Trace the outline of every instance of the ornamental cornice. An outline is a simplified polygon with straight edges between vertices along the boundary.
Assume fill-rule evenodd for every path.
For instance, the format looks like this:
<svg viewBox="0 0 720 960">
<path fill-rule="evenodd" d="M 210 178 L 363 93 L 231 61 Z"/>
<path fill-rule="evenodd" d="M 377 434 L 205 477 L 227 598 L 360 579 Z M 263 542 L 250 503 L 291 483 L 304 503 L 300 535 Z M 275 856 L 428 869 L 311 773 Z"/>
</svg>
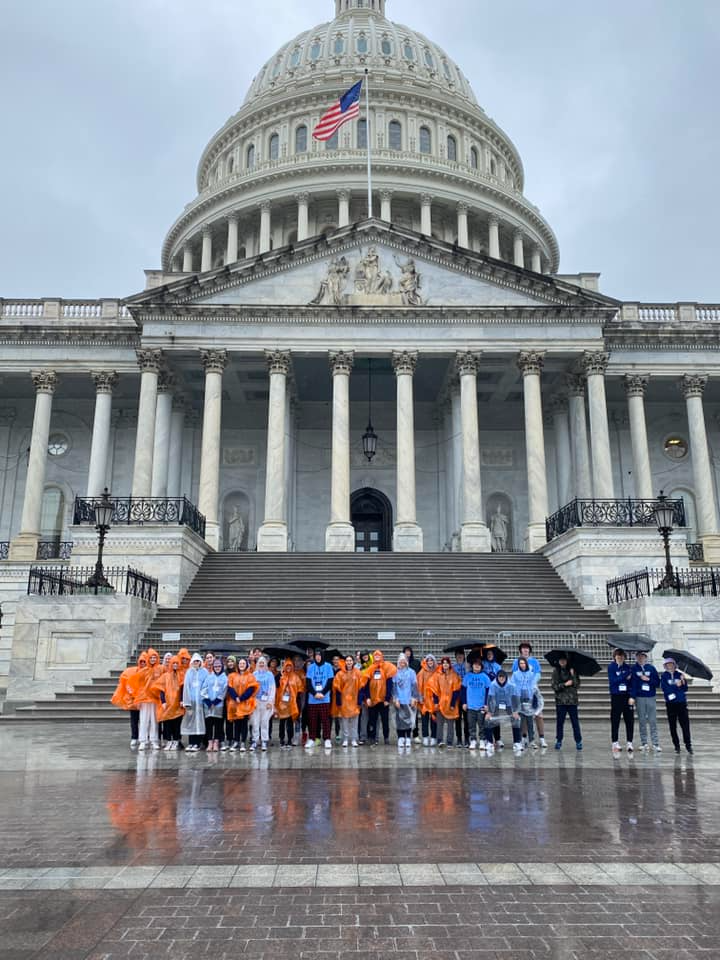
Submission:
<svg viewBox="0 0 720 960">
<path fill-rule="evenodd" d="M 536 375 L 541 375 L 544 364 L 544 359 L 545 353 L 542 351 L 522 351 L 518 356 L 517 361 L 517 365 L 523 376 Z"/>
<path fill-rule="evenodd" d="M 41 394 L 54 394 L 56 388 L 58 383 L 58 376 L 54 371 L 48 370 L 31 371 L 31 377 L 36 393 Z"/>
<path fill-rule="evenodd" d="M 112 394 L 114 389 L 117 385 L 119 378 L 116 371 L 92 371 L 91 376 L 93 380 L 97 394 Z"/>
<path fill-rule="evenodd" d="M 215 373 L 222 374 L 226 366 L 228 358 L 227 351 L 222 349 L 205 349 L 200 351 L 201 360 L 205 373 Z"/>
<path fill-rule="evenodd" d="M 329 352 L 329 361 L 332 375 L 340 374 L 343 375 L 350 375 L 352 371 L 354 363 L 354 352 L 350 351 Z"/>
<path fill-rule="evenodd" d="M 97 328 L 90 330 L 86 328 L 82 329 L 42 327 L 29 327 L 9 328 L 5 327 L 0 330 L 0 343 L 8 345 L 19 346 L 39 345 L 53 346 L 70 344 L 74 346 L 111 346 L 135 348 L 141 341 L 140 333 L 131 334 L 109 330 L 105 331 Z"/>
<path fill-rule="evenodd" d="M 477 375 L 479 365 L 482 353 L 473 351 L 456 352 L 455 359 L 455 369 L 460 378 L 464 375 Z"/>
<path fill-rule="evenodd" d="M 697 397 L 702 398 L 708 378 L 706 375 L 694 374 L 686 374 L 681 379 L 678 385 L 682 396 L 686 399 Z"/>
<path fill-rule="evenodd" d="M 413 351 L 404 350 L 400 351 L 392 351 L 392 365 L 396 376 L 405 375 L 413 375 L 416 368 L 418 356 L 418 351 Z"/>
<path fill-rule="evenodd" d="M 624 386 L 627 397 L 644 397 L 647 385 L 650 379 L 649 375 L 624 375 L 623 380 Z"/>
<path fill-rule="evenodd" d="M 289 351 L 277 350 L 266 350 L 265 355 L 269 374 L 281 374 L 286 376 L 290 373 L 291 365 L 291 355 Z"/>
</svg>

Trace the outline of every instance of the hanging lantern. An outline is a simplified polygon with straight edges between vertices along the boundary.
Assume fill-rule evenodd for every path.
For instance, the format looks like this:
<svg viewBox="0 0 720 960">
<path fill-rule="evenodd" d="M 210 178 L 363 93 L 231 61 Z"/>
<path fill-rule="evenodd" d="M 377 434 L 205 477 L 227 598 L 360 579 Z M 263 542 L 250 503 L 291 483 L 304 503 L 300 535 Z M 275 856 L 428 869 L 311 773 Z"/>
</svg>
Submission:
<svg viewBox="0 0 720 960">
<path fill-rule="evenodd" d="M 370 463 L 376 454 L 378 438 L 372 426 L 371 407 L 371 359 L 368 357 L 368 424 L 365 432 L 362 437 L 363 449 L 364 455 Z"/>
</svg>

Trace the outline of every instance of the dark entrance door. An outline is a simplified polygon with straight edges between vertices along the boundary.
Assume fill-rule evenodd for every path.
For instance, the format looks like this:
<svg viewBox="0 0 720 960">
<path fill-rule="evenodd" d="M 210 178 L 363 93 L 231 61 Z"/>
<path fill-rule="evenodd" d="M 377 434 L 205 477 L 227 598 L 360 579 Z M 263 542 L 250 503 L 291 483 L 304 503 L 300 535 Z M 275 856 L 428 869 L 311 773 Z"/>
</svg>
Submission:
<svg viewBox="0 0 720 960">
<path fill-rule="evenodd" d="M 373 553 L 390 551 L 392 543 L 392 508 L 387 496 L 371 488 L 365 488 L 355 492 L 351 498 L 351 521 L 355 529 L 355 552 L 368 552 Z"/>
</svg>

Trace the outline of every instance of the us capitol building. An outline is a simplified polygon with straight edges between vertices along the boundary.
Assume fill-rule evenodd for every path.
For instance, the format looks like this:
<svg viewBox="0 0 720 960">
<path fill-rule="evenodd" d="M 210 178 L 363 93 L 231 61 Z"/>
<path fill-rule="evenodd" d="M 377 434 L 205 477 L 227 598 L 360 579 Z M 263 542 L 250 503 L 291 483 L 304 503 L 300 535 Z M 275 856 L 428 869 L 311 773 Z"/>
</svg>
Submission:
<svg viewBox="0 0 720 960">
<path fill-rule="evenodd" d="M 177 605 L 207 551 L 543 551 L 586 606 L 606 606 L 605 581 L 625 571 L 662 564 L 662 542 L 654 525 L 634 525 L 617 505 L 665 495 L 684 502 L 685 519 L 670 536 L 674 563 L 720 561 L 716 457 L 720 436 L 720 306 L 694 303 L 626 303 L 600 291 L 599 273 L 562 274 L 558 238 L 525 191 L 523 163 L 510 138 L 482 109 L 458 64 L 426 36 L 386 19 L 386 0 L 329 0 L 334 17 L 287 42 L 258 72 L 242 105 L 205 146 L 197 169 L 197 193 L 171 225 L 141 294 L 97 300 L 1 300 L 0 517 L 1 687 L 13 654 L 13 612 L 35 561 L 93 563 L 97 542 L 93 528 L 73 524 L 73 501 L 110 490 L 113 497 L 160 502 L 182 497 L 204 517 L 203 532 L 165 526 L 151 513 L 143 526 L 113 527 L 106 560 L 135 564 L 160 578 L 160 604 Z M 367 70 L 372 84 L 369 129 L 362 98 L 360 119 L 347 124 L 326 144 L 313 140 L 312 129 L 331 104 Z M 583 524 L 576 500 L 611 502 L 603 524 Z M 373 210 L 368 217 L 367 134 L 372 140 Z"/>
</svg>

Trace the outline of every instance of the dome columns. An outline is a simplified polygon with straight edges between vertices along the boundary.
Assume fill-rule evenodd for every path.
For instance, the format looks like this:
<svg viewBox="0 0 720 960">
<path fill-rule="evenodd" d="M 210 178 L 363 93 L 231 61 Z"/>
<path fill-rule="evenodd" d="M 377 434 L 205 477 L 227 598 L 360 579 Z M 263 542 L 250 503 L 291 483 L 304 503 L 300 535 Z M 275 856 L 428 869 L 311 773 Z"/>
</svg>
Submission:
<svg viewBox="0 0 720 960">
<path fill-rule="evenodd" d="M 227 241 L 225 263 L 228 264 L 238 261 L 238 238 L 239 218 L 236 214 L 227 218 Z"/>
<path fill-rule="evenodd" d="M 499 225 L 499 221 L 497 217 L 491 216 L 489 220 L 488 229 L 488 246 L 489 256 L 496 259 L 500 259 Z"/>
<path fill-rule="evenodd" d="M 513 237 L 513 261 L 515 266 L 522 268 L 525 266 L 524 251 L 524 241 L 522 232 L 519 230 L 515 230 Z"/>
<path fill-rule="evenodd" d="M 534 272 L 538 273 L 542 273 L 542 266 L 541 251 L 539 247 L 535 246 L 532 252 L 532 257 L 531 268 Z"/>
<path fill-rule="evenodd" d="M 206 272 L 212 270 L 212 237 L 211 228 L 208 226 L 203 229 L 202 234 L 201 270 L 201 272 Z"/>
<path fill-rule="evenodd" d="M 460 247 L 465 249 L 469 247 L 468 218 L 468 203 L 460 202 L 457 206 L 457 242 Z"/>
<path fill-rule="evenodd" d="M 306 240 L 309 235 L 309 204 L 310 196 L 307 192 L 296 195 L 297 209 L 297 238 L 298 242 Z"/>
<path fill-rule="evenodd" d="M 271 205 L 270 201 L 263 201 L 260 205 L 260 225 L 259 248 L 259 254 L 263 254 L 271 250 Z"/>
<path fill-rule="evenodd" d="M 388 190 L 382 190 L 380 193 L 381 211 L 380 216 L 381 220 L 390 223 L 392 222 L 392 191 Z"/>
<path fill-rule="evenodd" d="M 349 226 L 350 222 L 350 191 L 345 189 L 337 191 L 338 207 L 338 225 L 340 228 Z"/>
<path fill-rule="evenodd" d="M 421 220 L 420 231 L 424 236 L 432 236 L 432 196 L 428 194 L 421 194 Z"/>
</svg>

